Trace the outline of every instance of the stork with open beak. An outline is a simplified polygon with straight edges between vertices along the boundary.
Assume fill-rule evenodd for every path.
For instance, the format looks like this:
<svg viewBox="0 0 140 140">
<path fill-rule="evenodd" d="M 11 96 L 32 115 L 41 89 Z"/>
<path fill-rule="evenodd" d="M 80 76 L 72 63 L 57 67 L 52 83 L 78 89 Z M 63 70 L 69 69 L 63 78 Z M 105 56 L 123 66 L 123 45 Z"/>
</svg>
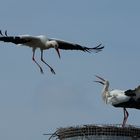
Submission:
<svg viewBox="0 0 140 140">
<path fill-rule="evenodd" d="M 97 75 L 96 76 L 96 77 L 98 80 L 94 81 L 103 85 L 102 95 L 103 99 L 104 100 L 106 104 L 110 104 L 115 107 L 119 107 L 123 108 L 124 116 L 123 120 L 122 127 L 125 127 L 127 119 L 128 119 L 129 114 L 127 110 L 125 109 L 127 108 L 131 108 L 140 109 L 140 86 L 139 86 L 133 90 L 132 89 L 124 90 L 120 90 L 116 89 L 112 90 L 109 90 L 109 81 Z"/>
<path fill-rule="evenodd" d="M 43 70 L 39 63 L 35 60 L 35 52 L 37 48 L 39 48 L 41 52 L 41 60 L 44 64 L 48 66 L 52 73 L 55 74 L 55 72 L 51 66 L 43 59 L 43 51 L 48 49 L 53 48 L 55 49 L 60 59 L 60 53 L 59 49 L 70 50 L 80 50 L 84 52 L 92 52 L 92 51 L 96 53 L 102 51 L 102 49 L 105 47 L 100 44 L 95 47 L 90 48 L 83 46 L 82 46 L 78 44 L 72 43 L 65 41 L 56 39 L 48 38 L 48 37 L 43 35 L 35 36 L 27 35 L 9 36 L 7 35 L 7 31 L 3 34 L 0 29 L 0 41 L 8 42 L 13 43 L 18 45 L 22 45 L 26 46 L 31 47 L 33 52 L 32 59 L 40 69 L 40 72 L 43 73 Z"/>
</svg>

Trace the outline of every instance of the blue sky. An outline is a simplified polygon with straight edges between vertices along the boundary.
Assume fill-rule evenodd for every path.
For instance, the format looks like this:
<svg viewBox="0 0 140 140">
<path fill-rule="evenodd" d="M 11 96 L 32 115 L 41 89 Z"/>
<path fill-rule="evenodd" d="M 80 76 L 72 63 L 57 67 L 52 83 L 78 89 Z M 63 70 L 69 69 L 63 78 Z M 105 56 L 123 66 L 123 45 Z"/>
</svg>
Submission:
<svg viewBox="0 0 140 140">
<path fill-rule="evenodd" d="M 44 140 L 48 137 L 41 134 L 54 132 L 57 128 L 77 125 L 103 123 L 110 123 L 117 124 L 122 122 L 123 118 L 123 112 L 121 108 L 115 108 L 109 105 L 105 105 L 101 98 L 101 93 L 102 87 L 96 83 L 92 82 L 96 79 L 94 75 L 97 74 L 109 80 L 111 88 L 126 89 L 137 87 L 140 83 L 139 74 L 140 68 L 139 63 L 140 41 L 139 37 L 140 33 L 140 7 L 139 9 L 140 1 L 138 0 L 119 0 L 115 1 L 111 0 L 68 0 L 36 0 L 36 1 L 30 0 L 1 0 L 0 17 L 0 29 L 4 31 L 7 30 L 9 35 L 18 35 L 23 34 L 38 35 L 43 34 L 49 37 L 61 39 L 91 47 L 95 46 L 101 42 L 106 48 L 101 52 L 97 54 L 90 54 L 77 51 L 61 51 L 61 59 L 59 59 L 54 49 L 44 52 L 44 58 L 54 69 L 57 75 L 53 75 L 46 66 L 42 65 L 45 72 L 45 74 L 41 75 L 38 68 L 32 61 L 32 50 L 24 46 L 16 46 L 13 44 L 0 43 L 0 66 L 1 64 L 0 74 L 0 139 L 7 140 L 9 139 L 14 140 Z M 140 126 L 140 110 L 128 109 L 130 115 L 127 123 Z M 36 54 L 36 58 L 39 62 L 40 56 L 39 49 Z"/>
</svg>

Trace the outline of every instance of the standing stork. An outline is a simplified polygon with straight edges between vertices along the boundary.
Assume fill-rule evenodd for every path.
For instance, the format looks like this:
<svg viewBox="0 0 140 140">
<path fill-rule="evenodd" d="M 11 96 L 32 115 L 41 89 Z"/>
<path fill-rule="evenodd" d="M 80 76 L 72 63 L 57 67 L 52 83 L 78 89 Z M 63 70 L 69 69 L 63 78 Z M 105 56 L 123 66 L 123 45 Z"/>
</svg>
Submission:
<svg viewBox="0 0 140 140">
<path fill-rule="evenodd" d="M 131 108 L 140 109 L 140 86 L 139 86 L 133 90 L 132 89 L 126 90 L 120 90 L 116 89 L 112 90 L 109 90 L 109 81 L 106 80 L 101 77 L 96 75 L 96 77 L 100 80 L 94 81 L 97 82 L 103 85 L 102 96 L 103 99 L 106 104 L 110 104 L 115 107 L 119 107 L 123 108 L 124 115 L 123 124 L 122 122 L 122 127 L 125 127 L 125 125 L 129 115 L 128 110 L 127 112 L 126 108 Z"/>
<path fill-rule="evenodd" d="M 24 45 L 32 48 L 33 53 L 32 58 L 32 59 L 40 69 L 40 72 L 43 73 L 43 70 L 39 63 L 35 60 L 35 52 L 37 48 L 39 48 L 41 52 L 41 60 L 44 64 L 48 66 L 53 74 L 55 74 L 55 72 L 51 66 L 46 62 L 44 61 L 43 56 L 43 51 L 47 49 L 54 48 L 56 51 L 60 59 L 60 54 L 59 49 L 70 50 L 80 50 L 86 52 L 91 52 L 93 51 L 97 53 L 97 52 L 101 51 L 104 47 L 105 46 L 100 46 L 103 44 L 99 44 L 98 46 L 91 48 L 87 48 L 89 47 L 82 46 L 78 44 L 67 42 L 62 40 L 47 38 L 47 36 L 42 35 L 36 36 L 26 35 L 12 36 L 8 36 L 6 30 L 4 34 L 3 34 L 0 29 L 0 41 L 9 42 L 13 43 L 17 45 Z"/>
</svg>

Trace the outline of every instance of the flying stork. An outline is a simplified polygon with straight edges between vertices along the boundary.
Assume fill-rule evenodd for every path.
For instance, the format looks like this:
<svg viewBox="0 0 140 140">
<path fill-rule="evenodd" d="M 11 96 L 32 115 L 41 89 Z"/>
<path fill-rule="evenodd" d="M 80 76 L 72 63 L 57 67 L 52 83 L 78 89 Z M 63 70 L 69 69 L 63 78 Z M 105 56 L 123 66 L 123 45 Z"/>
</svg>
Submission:
<svg viewBox="0 0 140 140">
<path fill-rule="evenodd" d="M 78 44 L 67 42 L 62 40 L 47 38 L 47 36 L 42 35 L 36 36 L 26 35 L 10 36 L 7 35 L 7 31 L 3 34 L 0 29 L 0 41 L 9 42 L 13 43 L 17 45 L 24 45 L 32 48 L 33 56 L 32 54 L 32 59 L 40 69 L 40 72 L 43 73 L 43 70 L 39 63 L 35 60 L 35 52 L 37 48 L 39 48 L 41 52 L 41 60 L 44 64 L 48 66 L 53 74 L 55 74 L 55 72 L 51 66 L 43 59 L 43 51 L 47 49 L 54 48 L 56 51 L 60 59 L 60 54 L 59 49 L 70 50 L 80 50 L 86 52 L 90 52 L 94 51 L 96 53 L 100 51 L 104 48 L 104 46 L 100 46 L 103 44 L 99 44 L 98 46 L 91 48 L 87 48 L 89 47 L 82 46 Z"/>
<path fill-rule="evenodd" d="M 125 125 L 129 115 L 128 110 L 127 112 L 126 108 L 131 108 L 140 109 L 140 85 L 136 88 L 135 89 L 121 90 L 116 89 L 112 90 L 109 90 L 109 81 L 104 79 L 101 77 L 96 75 L 96 77 L 100 80 L 94 81 L 99 83 L 105 86 L 103 86 L 102 95 L 103 100 L 106 104 L 110 104 L 115 107 L 119 107 L 123 108 L 124 116 L 123 120 L 122 127 L 125 127 Z"/>
</svg>

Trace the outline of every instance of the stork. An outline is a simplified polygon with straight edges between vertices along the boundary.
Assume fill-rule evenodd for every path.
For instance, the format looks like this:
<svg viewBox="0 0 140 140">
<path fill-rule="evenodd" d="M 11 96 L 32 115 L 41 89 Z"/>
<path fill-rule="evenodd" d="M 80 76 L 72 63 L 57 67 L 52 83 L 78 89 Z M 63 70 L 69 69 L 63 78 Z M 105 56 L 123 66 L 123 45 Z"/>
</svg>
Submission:
<svg viewBox="0 0 140 140">
<path fill-rule="evenodd" d="M 129 114 L 126 108 L 131 108 L 140 109 L 140 85 L 136 88 L 135 89 L 121 90 L 116 89 L 112 90 L 109 90 L 109 81 L 104 79 L 101 77 L 96 75 L 96 78 L 97 76 L 98 80 L 94 82 L 97 82 L 103 85 L 102 96 L 103 100 L 106 104 L 110 104 L 115 107 L 119 107 L 123 108 L 124 116 L 123 120 L 122 127 L 125 127 L 126 122 L 128 118 Z"/>
<path fill-rule="evenodd" d="M 35 60 L 35 52 L 37 48 L 39 48 L 41 52 L 41 60 L 44 64 L 48 66 L 52 73 L 55 74 L 55 72 L 51 66 L 43 59 L 43 51 L 48 49 L 53 48 L 55 49 L 60 59 L 60 54 L 59 49 L 70 50 L 80 50 L 86 52 L 90 52 L 94 51 L 96 53 L 100 51 L 104 48 L 104 46 L 100 46 L 103 44 L 99 44 L 98 46 L 90 48 L 83 46 L 82 46 L 78 44 L 72 43 L 65 41 L 56 39 L 48 38 L 47 36 L 43 35 L 36 36 L 26 35 L 10 36 L 7 35 L 7 31 L 3 34 L 0 29 L 0 41 L 8 42 L 13 43 L 17 45 L 24 45 L 32 48 L 33 56 L 32 54 L 32 59 L 36 64 L 39 68 L 41 73 L 43 73 L 43 70 L 39 63 Z"/>
</svg>

